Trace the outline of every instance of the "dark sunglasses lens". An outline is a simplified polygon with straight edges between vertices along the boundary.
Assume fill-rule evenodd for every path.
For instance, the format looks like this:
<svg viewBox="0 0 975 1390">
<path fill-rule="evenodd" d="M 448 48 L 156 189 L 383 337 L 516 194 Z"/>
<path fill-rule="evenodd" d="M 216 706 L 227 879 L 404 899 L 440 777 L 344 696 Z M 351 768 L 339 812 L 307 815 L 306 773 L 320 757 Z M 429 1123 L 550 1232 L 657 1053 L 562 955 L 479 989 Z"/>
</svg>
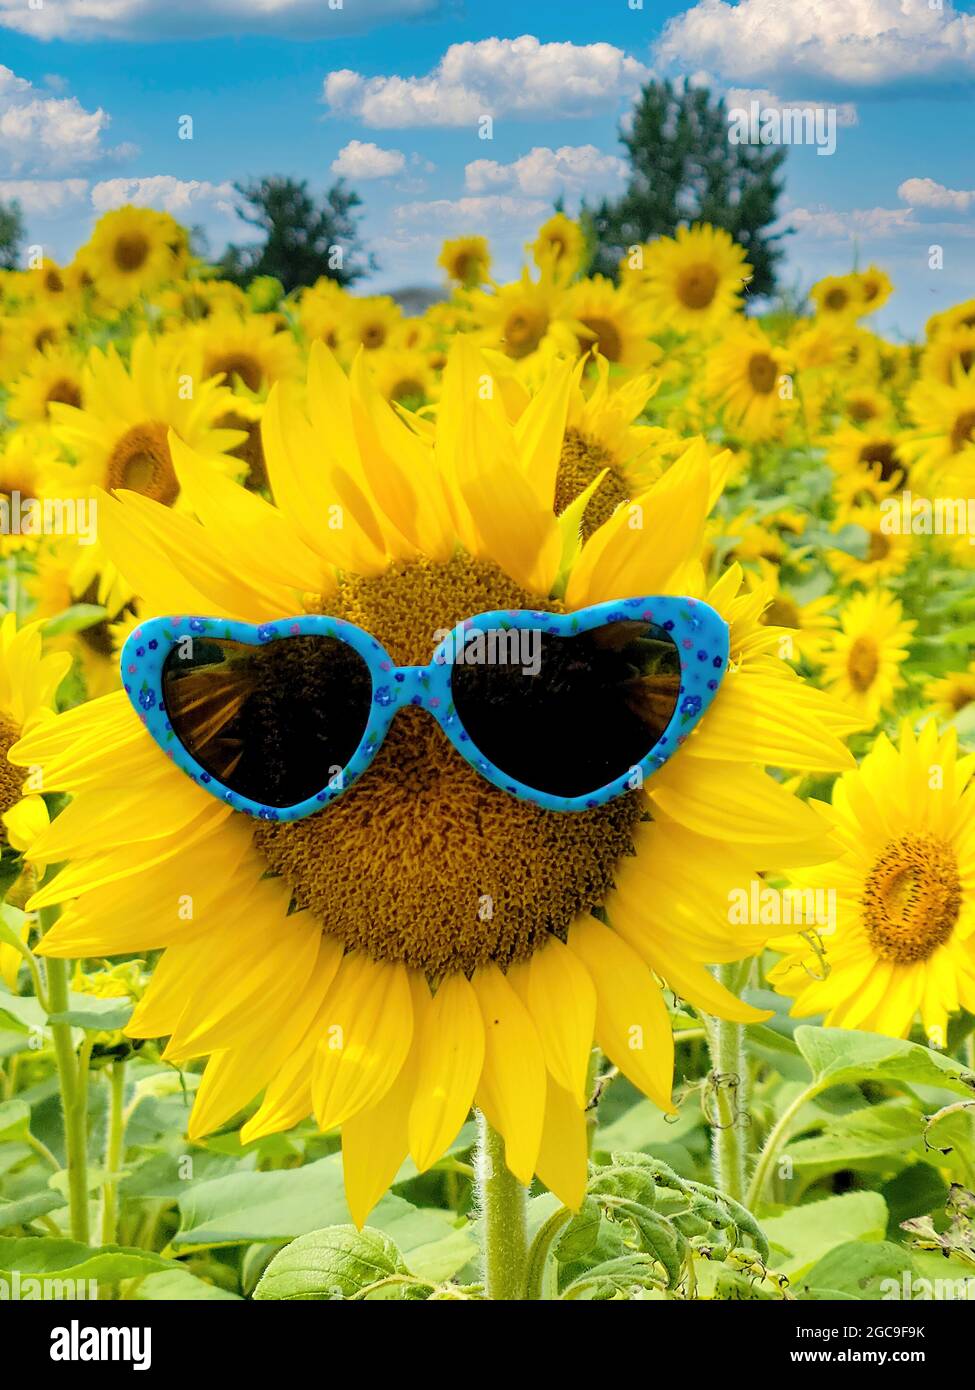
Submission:
<svg viewBox="0 0 975 1390">
<path fill-rule="evenodd" d="M 364 659 L 348 644 L 329 637 L 297 636 L 257 646 L 226 639 L 195 637 L 176 643 L 163 664 L 162 687 L 169 720 L 180 743 L 208 773 L 236 793 L 268 807 L 294 806 L 326 788 L 353 756 L 368 723 L 371 704 L 371 677 Z"/>
<path fill-rule="evenodd" d="M 456 653 L 452 674 L 453 703 L 466 732 L 479 751 L 504 774 L 533 789 L 561 797 L 585 796 L 630 771 L 652 750 L 673 716 L 679 696 L 681 671 L 679 650 L 669 633 L 651 622 L 623 620 L 565 638 L 533 630 L 488 631 Z"/>
</svg>

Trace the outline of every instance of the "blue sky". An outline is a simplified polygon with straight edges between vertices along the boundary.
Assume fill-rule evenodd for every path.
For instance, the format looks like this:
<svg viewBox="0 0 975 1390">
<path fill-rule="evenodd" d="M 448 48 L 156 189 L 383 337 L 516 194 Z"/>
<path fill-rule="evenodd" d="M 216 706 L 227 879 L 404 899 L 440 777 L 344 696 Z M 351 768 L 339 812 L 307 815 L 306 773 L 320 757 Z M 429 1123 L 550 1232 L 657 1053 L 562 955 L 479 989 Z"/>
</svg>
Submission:
<svg viewBox="0 0 975 1390">
<path fill-rule="evenodd" d="M 301 176 L 323 189 L 343 170 L 365 200 L 364 235 L 382 263 L 369 288 L 437 282 L 436 255 L 443 236 L 477 229 L 490 235 L 499 275 L 515 273 L 523 245 L 560 192 L 569 206 L 619 190 L 625 173 L 617 132 L 641 83 L 653 73 L 709 84 L 736 104 L 815 104 L 838 109 L 837 152 L 827 157 L 804 145 L 789 150 L 782 221 L 793 225 L 784 280 L 806 287 L 823 273 L 875 261 L 889 268 L 898 289 L 878 325 L 889 333 L 915 334 L 929 314 L 975 292 L 975 15 L 971 5 L 932 0 L 703 0 L 691 6 L 656 0 L 600 0 L 599 4 L 373 0 L 102 0 L 94 16 L 88 0 L 0 0 L 0 198 L 18 197 L 26 211 L 31 241 L 62 260 L 85 238 L 98 211 L 126 201 L 148 202 L 205 227 L 214 251 L 248 234 L 232 213 L 232 182 L 274 172 Z M 478 116 L 493 117 L 493 139 L 479 139 Z M 179 117 L 193 118 L 193 140 L 178 139 Z M 932 245 L 943 246 L 944 269 L 928 268 Z"/>
</svg>

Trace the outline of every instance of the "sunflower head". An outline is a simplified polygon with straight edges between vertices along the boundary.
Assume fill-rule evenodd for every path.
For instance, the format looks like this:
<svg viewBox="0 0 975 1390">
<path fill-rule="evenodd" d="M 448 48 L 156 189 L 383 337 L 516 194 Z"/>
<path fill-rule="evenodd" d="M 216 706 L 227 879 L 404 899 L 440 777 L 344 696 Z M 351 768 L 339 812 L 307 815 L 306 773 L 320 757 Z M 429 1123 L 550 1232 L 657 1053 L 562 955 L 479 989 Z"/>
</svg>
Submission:
<svg viewBox="0 0 975 1390">
<path fill-rule="evenodd" d="M 437 264 L 443 268 L 449 279 L 468 289 L 483 283 L 488 277 L 491 261 L 489 248 L 486 238 L 479 236 L 465 236 L 444 242 Z"/>
</svg>

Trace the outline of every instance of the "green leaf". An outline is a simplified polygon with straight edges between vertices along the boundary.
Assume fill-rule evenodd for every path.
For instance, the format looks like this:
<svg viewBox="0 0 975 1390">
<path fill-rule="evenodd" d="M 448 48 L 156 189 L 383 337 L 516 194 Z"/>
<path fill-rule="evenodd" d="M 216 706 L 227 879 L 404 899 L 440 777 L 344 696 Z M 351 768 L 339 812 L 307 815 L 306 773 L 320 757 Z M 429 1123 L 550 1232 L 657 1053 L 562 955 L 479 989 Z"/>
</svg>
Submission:
<svg viewBox="0 0 975 1390">
<path fill-rule="evenodd" d="M 194 1185 L 179 1197 L 181 1224 L 171 1243 L 177 1249 L 296 1238 L 320 1229 L 323 1218 L 329 1226 L 346 1225 L 351 1219 L 345 1199 L 340 1154 L 333 1154 L 300 1168 L 260 1172 L 238 1172 Z M 474 1253 L 473 1239 L 465 1231 L 457 1232 L 453 1214 L 443 1210 L 421 1209 L 392 1194 L 386 1194 L 370 1215 L 370 1226 L 391 1236 L 416 1274 L 434 1266 L 444 1279 L 464 1266 Z"/>
<path fill-rule="evenodd" d="M 18 1270 L 21 1280 L 31 1275 L 45 1279 L 95 1280 L 99 1282 L 114 1282 L 174 1268 L 173 1262 L 150 1251 L 111 1245 L 94 1248 L 80 1242 L 50 1237 L 0 1237 L 0 1274 L 9 1275 Z"/>
<path fill-rule="evenodd" d="M 887 1209 L 883 1198 L 875 1192 L 853 1192 L 816 1201 L 793 1209 L 777 1217 L 763 1218 L 762 1226 L 771 1251 L 769 1264 L 794 1278 L 798 1273 L 806 1271 L 833 1248 L 849 1240 L 882 1241 L 887 1227 Z"/>
<path fill-rule="evenodd" d="M 816 1263 L 802 1282 L 802 1289 L 835 1291 L 857 1299 L 874 1301 L 889 1297 L 900 1298 L 904 1274 L 913 1275 L 913 1263 L 909 1252 L 901 1246 L 885 1241 L 866 1243 L 851 1241 L 837 1246 Z"/>
<path fill-rule="evenodd" d="M 587 1196 L 580 1211 L 574 1215 L 558 1236 L 552 1248 L 555 1259 L 561 1263 L 569 1263 L 583 1258 L 592 1251 L 597 1241 L 601 1220 L 600 1208 L 592 1196 Z"/>
<path fill-rule="evenodd" d="M 381 1232 L 367 1226 L 360 1232 L 351 1224 L 312 1231 L 292 1242 L 272 1259 L 257 1285 L 253 1295 L 254 1300 L 323 1300 L 352 1297 L 370 1285 L 393 1275 L 408 1275 L 407 1268 L 395 1243 Z"/>
<path fill-rule="evenodd" d="M 29 1134 L 30 1114 L 30 1107 L 22 1099 L 14 1099 L 0 1104 L 0 1143 L 24 1142 Z"/>
<path fill-rule="evenodd" d="M 135 1005 L 128 999 L 110 998 L 73 994 L 72 999 L 84 1001 L 66 1011 L 50 1015 L 49 1022 L 53 1024 L 65 1024 L 90 1031 L 102 1031 L 111 1032 L 124 1028 L 132 1014 Z"/>
<path fill-rule="evenodd" d="M 800 1171 L 808 1178 L 814 1173 L 833 1172 L 845 1168 L 878 1167 L 887 1173 L 899 1168 L 904 1157 L 912 1151 L 920 1151 L 923 1144 L 924 1117 L 912 1102 L 900 1098 L 832 1117 L 821 1133 L 813 1137 L 793 1140 L 784 1153 Z"/>
<path fill-rule="evenodd" d="M 27 1225 L 41 1216 L 65 1204 L 64 1198 L 56 1192 L 49 1190 L 44 1190 L 25 1196 L 13 1201 L 0 1203 L 0 1230 L 9 1229 L 13 1227 Z"/>
<path fill-rule="evenodd" d="M 805 1025 L 796 1029 L 795 1040 L 812 1073 L 814 1083 L 823 1087 L 861 1080 L 867 1077 L 872 1081 L 887 1081 L 910 1085 L 927 1085 L 952 1090 L 970 1097 L 975 1091 L 975 1076 L 955 1060 L 922 1045 L 877 1034 L 834 1028 L 821 1028 Z"/>
<path fill-rule="evenodd" d="M 222 1300 L 241 1301 L 239 1295 L 195 1276 L 188 1270 L 179 1267 L 149 1275 L 138 1283 L 127 1295 L 127 1299 L 139 1301 L 177 1301 Z"/>
<path fill-rule="evenodd" d="M 44 634 L 47 638 L 74 633 L 91 627 L 106 619 L 108 615 L 106 607 L 93 604 L 77 603 L 50 618 L 43 625 Z"/>
</svg>

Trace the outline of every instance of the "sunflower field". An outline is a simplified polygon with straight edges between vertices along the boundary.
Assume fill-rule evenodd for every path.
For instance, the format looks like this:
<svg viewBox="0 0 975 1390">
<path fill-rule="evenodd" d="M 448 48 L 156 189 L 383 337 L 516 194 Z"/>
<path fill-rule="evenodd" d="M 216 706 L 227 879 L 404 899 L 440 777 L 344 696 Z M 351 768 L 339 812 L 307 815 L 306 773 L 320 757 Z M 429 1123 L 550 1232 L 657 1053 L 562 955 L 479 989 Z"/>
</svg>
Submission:
<svg viewBox="0 0 975 1390">
<path fill-rule="evenodd" d="M 191 253 L 189 234 L 166 213 L 125 206 L 105 214 L 72 262 L 0 273 L 0 1277 L 39 1299 L 52 1281 L 101 1300 L 884 1301 L 975 1292 L 975 448 L 975 299 L 935 315 L 919 343 L 889 343 L 870 328 L 893 285 L 876 265 L 820 281 L 806 313 L 747 314 L 748 258 L 726 232 L 701 222 L 627 251 L 615 280 L 592 274 L 585 226 L 558 212 L 539 229 L 518 279 L 499 284 L 484 237 L 446 242 L 439 265 L 450 286 L 422 315 L 324 279 L 288 294 L 268 276 L 241 290 Z"/>
</svg>

